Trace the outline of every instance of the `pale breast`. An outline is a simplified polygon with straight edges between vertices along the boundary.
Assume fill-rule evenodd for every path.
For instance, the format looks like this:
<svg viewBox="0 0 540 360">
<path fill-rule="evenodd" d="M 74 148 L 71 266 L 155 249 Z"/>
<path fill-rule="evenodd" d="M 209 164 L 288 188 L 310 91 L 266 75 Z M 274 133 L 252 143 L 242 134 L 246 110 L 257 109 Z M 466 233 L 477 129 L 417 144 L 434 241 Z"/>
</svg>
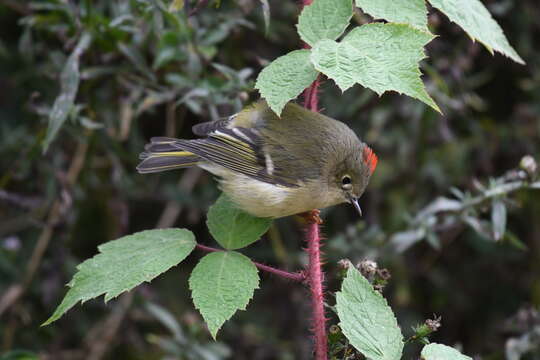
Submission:
<svg viewBox="0 0 540 360">
<path fill-rule="evenodd" d="M 336 196 L 326 191 L 321 191 L 317 192 L 310 184 L 303 184 L 302 186 L 294 188 L 270 184 L 256 180 L 246 176 L 237 174 L 229 174 L 221 179 L 220 184 L 223 191 L 243 210 L 257 217 L 264 217 L 277 218 L 305 212 L 315 209 L 320 209 L 340 203 L 345 201 L 340 196 Z"/>
</svg>

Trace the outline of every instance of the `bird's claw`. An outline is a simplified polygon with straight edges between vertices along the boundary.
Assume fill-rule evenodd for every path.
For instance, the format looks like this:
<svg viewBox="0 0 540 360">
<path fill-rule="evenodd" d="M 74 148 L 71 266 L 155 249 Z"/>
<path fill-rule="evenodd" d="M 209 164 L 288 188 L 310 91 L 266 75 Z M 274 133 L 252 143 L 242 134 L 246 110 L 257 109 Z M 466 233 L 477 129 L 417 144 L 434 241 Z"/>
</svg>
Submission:
<svg viewBox="0 0 540 360">
<path fill-rule="evenodd" d="M 306 222 L 310 224 L 314 224 L 315 223 L 319 225 L 323 224 L 323 221 L 320 216 L 320 210 L 316 209 L 310 211 L 300 214 L 300 215 Z"/>
</svg>

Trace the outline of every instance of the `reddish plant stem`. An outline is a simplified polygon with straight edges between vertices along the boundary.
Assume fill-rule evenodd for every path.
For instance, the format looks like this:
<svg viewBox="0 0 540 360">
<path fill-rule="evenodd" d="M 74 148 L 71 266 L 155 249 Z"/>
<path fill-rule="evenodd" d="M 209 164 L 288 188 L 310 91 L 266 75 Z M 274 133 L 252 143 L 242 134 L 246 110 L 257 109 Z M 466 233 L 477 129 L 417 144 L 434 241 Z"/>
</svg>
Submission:
<svg viewBox="0 0 540 360">
<path fill-rule="evenodd" d="M 307 250 L 309 258 L 309 262 L 307 270 L 307 277 L 311 294 L 312 312 L 312 331 L 314 335 L 315 348 L 314 351 L 316 360 L 327 360 L 327 354 L 328 350 L 326 328 L 326 321 L 324 309 L 324 274 L 322 270 L 321 253 L 320 249 L 321 245 L 320 228 L 318 222 L 313 219 L 308 224 L 306 236 L 307 246 Z M 314 112 L 318 112 L 318 92 L 320 84 L 320 76 L 318 76 L 314 82 L 304 92 L 304 106 Z M 302 7 L 310 5 L 313 0 L 302 0 Z M 304 44 L 304 48 L 310 49 L 309 44 Z"/>
<path fill-rule="evenodd" d="M 307 250 L 309 257 L 309 263 L 307 271 L 307 277 L 311 294 L 312 316 L 312 330 L 314 334 L 315 346 L 315 360 L 327 360 L 327 345 L 326 322 L 324 307 L 324 275 L 322 268 L 320 245 L 321 245 L 320 228 L 318 222 L 313 222 L 308 225 L 306 237 L 308 247 Z"/>
<path fill-rule="evenodd" d="M 320 77 L 318 76 L 314 82 L 304 91 L 304 106 L 309 109 L 313 111 L 318 112 L 318 94 L 320 83 Z"/>
<path fill-rule="evenodd" d="M 320 230 L 319 223 L 313 219 L 313 221 L 308 222 L 307 234 L 306 239 L 308 245 L 307 250 L 309 258 L 309 262 L 307 270 L 307 277 L 311 294 L 312 312 L 312 331 L 314 335 L 315 349 L 315 360 L 327 360 L 327 354 L 328 350 L 326 328 L 326 321 L 324 309 L 324 272 L 322 271 L 321 252 L 320 250 L 321 244 Z M 304 91 L 304 106 L 313 111 L 318 112 L 318 93 L 320 82 L 320 77 L 317 77 L 315 81 Z M 311 0 L 303 0 L 303 6 L 311 4 Z M 304 44 L 305 49 L 310 45 Z"/>
<path fill-rule="evenodd" d="M 256 267 L 262 271 L 263 271 L 297 282 L 303 282 L 306 278 L 305 274 L 301 272 L 293 273 L 271 267 L 257 262 L 253 262 Z M 201 250 L 207 252 L 218 252 L 223 250 L 218 249 L 202 245 L 197 243 L 196 247 Z"/>
</svg>

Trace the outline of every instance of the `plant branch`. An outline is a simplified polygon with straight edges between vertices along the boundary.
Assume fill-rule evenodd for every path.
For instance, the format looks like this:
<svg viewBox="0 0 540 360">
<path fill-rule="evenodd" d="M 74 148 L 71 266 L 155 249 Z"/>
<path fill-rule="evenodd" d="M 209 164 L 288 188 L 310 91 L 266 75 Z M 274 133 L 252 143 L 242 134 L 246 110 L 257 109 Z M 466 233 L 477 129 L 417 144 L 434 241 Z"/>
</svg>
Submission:
<svg viewBox="0 0 540 360">
<path fill-rule="evenodd" d="M 281 277 L 287 279 L 292 280 L 298 282 L 302 282 L 306 279 L 305 274 L 301 272 L 293 273 L 289 272 L 269 266 L 256 262 L 252 261 L 259 270 L 267 272 Z M 199 244 L 197 244 L 196 247 L 201 250 L 207 252 L 218 252 L 223 250 L 218 249 Z"/>
<path fill-rule="evenodd" d="M 321 244 L 320 229 L 319 224 L 314 221 L 308 224 L 306 239 L 308 247 L 307 250 L 309 257 L 309 263 L 307 271 L 308 281 L 311 293 L 312 315 L 312 330 L 314 334 L 315 346 L 315 360 L 327 360 L 327 345 L 326 322 L 324 307 L 324 274 L 322 270 L 321 253 L 320 248 Z"/>
<path fill-rule="evenodd" d="M 312 330 L 314 334 L 315 348 L 315 360 L 326 360 L 328 351 L 326 328 L 326 321 L 324 309 L 324 273 L 322 269 L 321 254 L 320 248 L 321 244 L 319 221 L 314 220 L 318 217 L 318 210 L 313 210 L 311 214 L 311 221 L 308 222 L 306 241 L 308 246 L 307 250 L 309 258 L 309 262 L 307 270 L 307 276 L 311 294 L 312 312 Z M 320 83 L 320 76 L 318 76 L 314 82 L 304 91 L 304 106 L 314 112 L 318 112 L 318 94 Z M 302 6 L 307 6 L 311 4 L 312 0 L 303 0 Z M 304 44 L 304 48 L 310 48 L 309 44 Z"/>
<path fill-rule="evenodd" d="M 48 214 L 46 224 L 39 237 L 34 248 L 21 282 L 13 285 L 6 291 L 0 300 L 0 316 L 9 308 L 13 306 L 25 293 L 32 281 L 40 265 L 54 232 L 54 228 L 61 219 L 63 214 L 63 201 L 61 195 L 54 202 Z M 88 147 L 87 142 L 80 142 L 73 157 L 65 179 L 65 185 L 70 188 L 75 184 L 79 174 L 83 167 Z"/>
</svg>

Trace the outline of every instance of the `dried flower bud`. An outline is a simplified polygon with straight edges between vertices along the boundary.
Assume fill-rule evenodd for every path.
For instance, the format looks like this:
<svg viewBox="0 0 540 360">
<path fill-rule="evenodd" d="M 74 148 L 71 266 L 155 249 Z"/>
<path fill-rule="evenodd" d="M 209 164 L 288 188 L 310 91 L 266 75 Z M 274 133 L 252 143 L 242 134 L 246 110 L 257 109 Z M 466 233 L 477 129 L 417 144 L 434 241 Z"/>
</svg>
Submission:
<svg viewBox="0 0 540 360">
<path fill-rule="evenodd" d="M 362 275 L 369 279 L 373 277 L 376 273 L 378 269 L 378 266 L 376 262 L 371 260 L 364 260 L 359 263 L 358 262 L 357 268 L 361 271 Z"/>
<path fill-rule="evenodd" d="M 536 160 L 530 155 L 525 155 L 521 160 L 519 165 L 521 169 L 523 169 L 527 174 L 530 178 L 534 178 L 536 174 L 538 168 Z"/>
<path fill-rule="evenodd" d="M 439 317 L 434 316 L 434 319 L 428 319 L 425 321 L 425 325 L 433 332 L 437 331 L 441 326 L 441 319 L 440 315 Z"/>
<path fill-rule="evenodd" d="M 340 333 L 341 330 L 339 326 L 334 324 L 335 325 L 331 325 L 329 329 L 330 334 L 336 334 Z"/>
<path fill-rule="evenodd" d="M 391 278 L 391 274 L 389 270 L 385 268 L 378 270 L 377 274 L 382 280 L 387 281 Z"/>
<path fill-rule="evenodd" d="M 347 270 L 351 265 L 351 261 L 348 259 L 340 259 L 337 264 L 340 269 Z"/>
</svg>

